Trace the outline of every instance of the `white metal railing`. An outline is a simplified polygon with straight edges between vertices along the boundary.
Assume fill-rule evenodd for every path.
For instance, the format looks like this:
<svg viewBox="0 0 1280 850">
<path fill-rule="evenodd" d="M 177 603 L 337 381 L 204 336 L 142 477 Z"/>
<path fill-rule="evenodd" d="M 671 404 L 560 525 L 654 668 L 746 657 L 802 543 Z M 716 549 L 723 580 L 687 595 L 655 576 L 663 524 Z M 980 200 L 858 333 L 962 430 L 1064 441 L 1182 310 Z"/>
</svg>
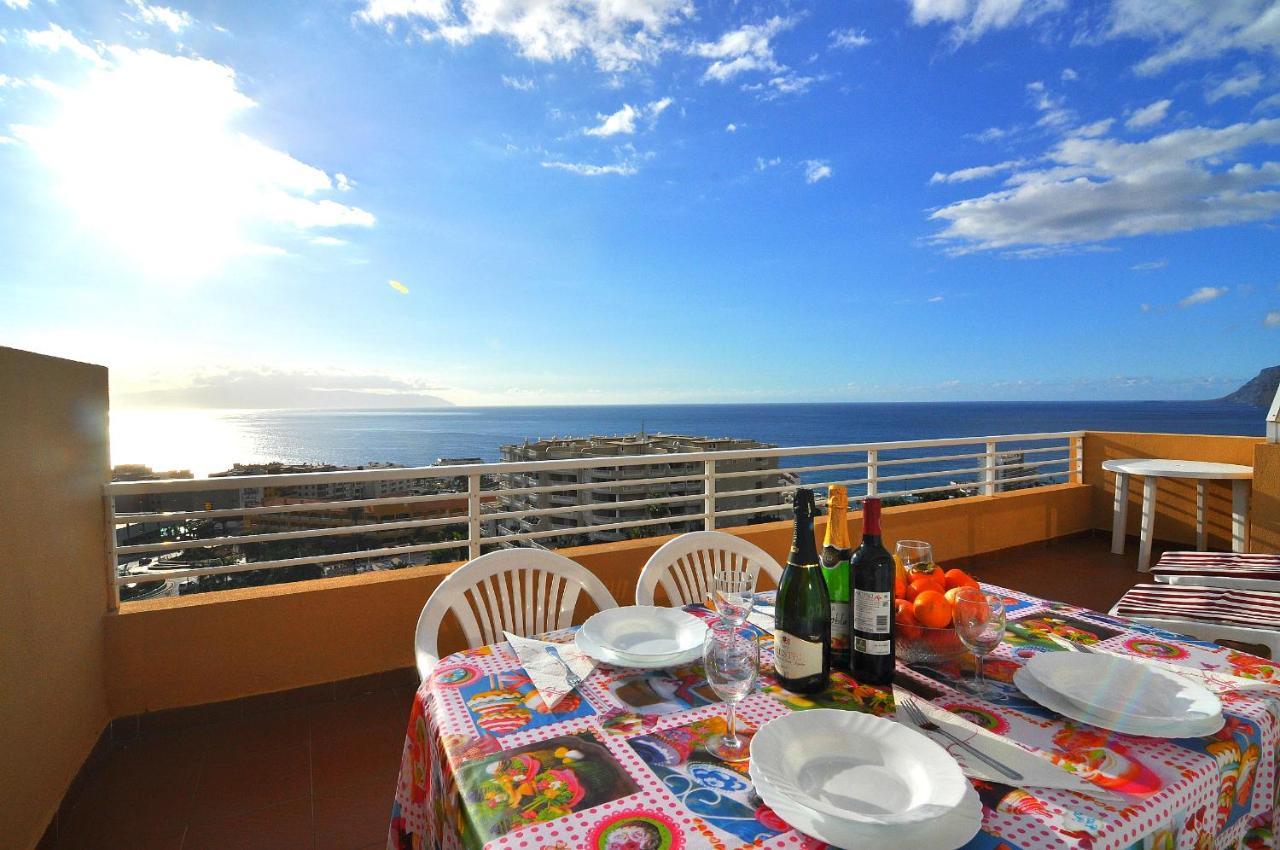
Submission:
<svg viewBox="0 0 1280 850">
<path fill-rule="evenodd" d="M 592 540 L 612 539 L 645 527 L 672 529 L 725 527 L 787 514 L 787 496 L 799 483 L 817 489 L 844 483 L 855 497 L 912 498 L 928 494 L 993 495 L 1007 487 L 1082 480 L 1082 431 L 903 441 L 406 468 L 393 468 L 110 483 L 105 487 L 108 529 L 126 528 L 126 542 L 108 534 L 109 582 L 117 603 L 121 586 L 290 567 L 399 559 L 398 563 L 428 562 L 433 552 L 451 549 L 472 559 L 487 547 L 588 535 Z M 413 482 L 419 487 L 424 479 L 444 485 L 466 480 L 466 491 L 288 502 L 291 488 L 313 485 L 362 485 L 368 482 Z M 175 559 L 189 549 L 224 550 L 229 564 Z M 320 544 L 338 551 L 262 552 L 271 544 Z M 382 521 L 369 517 L 370 509 L 392 509 L 405 508 Z M 129 498 L 145 502 L 140 509 L 120 510 Z M 602 522 L 639 511 L 649 515 Z M 612 501 L 594 495 L 607 490 Z M 144 533 L 127 537 L 141 526 Z"/>
</svg>

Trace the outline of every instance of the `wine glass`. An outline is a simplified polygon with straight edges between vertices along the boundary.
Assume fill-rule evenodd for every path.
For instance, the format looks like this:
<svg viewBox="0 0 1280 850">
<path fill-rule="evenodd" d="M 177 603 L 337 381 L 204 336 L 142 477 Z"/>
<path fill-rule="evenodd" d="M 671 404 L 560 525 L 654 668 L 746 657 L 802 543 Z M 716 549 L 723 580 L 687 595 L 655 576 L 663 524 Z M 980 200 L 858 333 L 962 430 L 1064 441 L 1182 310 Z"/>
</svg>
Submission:
<svg viewBox="0 0 1280 850">
<path fill-rule="evenodd" d="M 925 541 L 917 540 L 902 540 L 896 543 L 895 554 L 898 561 L 908 575 L 919 572 L 930 572 L 934 562 L 931 544 Z"/>
<path fill-rule="evenodd" d="M 719 614 L 723 623 L 736 627 L 743 625 L 748 619 L 754 603 L 755 576 L 741 570 L 721 569 L 714 572 L 712 580 L 713 600 L 715 609 Z"/>
<path fill-rule="evenodd" d="M 1006 623 L 1006 613 L 1003 601 L 999 596 L 971 587 L 965 587 L 956 592 L 953 613 L 956 632 L 962 643 L 973 652 L 975 659 L 975 676 L 973 688 L 978 695 L 990 695 L 993 689 L 982 677 L 983 658 L 997 647 L 1003 639 Z"/>
<path fill-rule="evenodd" d="M 760 645 L 755 631 L 721 623 L 712 626 L 708 631 L 704 644 L 704 668 L 708 683 L 719 697 L 728 705 L 727 730 L 723 736 L 716 736 L 706 743 L 706 750 L 727 762 L 747 760 L 749 753 L 749 736 L 738 736 L 736 725 L 736 705 L 750 693 L 756 681 L 760 664 Z"/>
</svg>

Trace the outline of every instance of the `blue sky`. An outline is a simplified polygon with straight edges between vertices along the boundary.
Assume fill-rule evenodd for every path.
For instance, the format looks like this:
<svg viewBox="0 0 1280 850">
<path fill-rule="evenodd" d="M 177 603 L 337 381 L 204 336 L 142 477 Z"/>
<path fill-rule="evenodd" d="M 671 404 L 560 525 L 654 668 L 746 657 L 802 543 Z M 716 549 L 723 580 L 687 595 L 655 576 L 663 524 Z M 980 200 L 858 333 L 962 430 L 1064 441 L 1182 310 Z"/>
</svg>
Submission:
<svg viewBox="0 0 1280 850">
<path fill-rule="evenodd" d="M 866 0 L 823 5 L 676 0 L 392 0 L 161 5 L 0 0 L 0 343 L 111 365 L 116 404 L 406 403 L 428 394 L 463 404 L 924 399 L 1183 398 L 1219 396 L 1280 358 L 1280 150 L 1280 0 Z"/>
</svg>

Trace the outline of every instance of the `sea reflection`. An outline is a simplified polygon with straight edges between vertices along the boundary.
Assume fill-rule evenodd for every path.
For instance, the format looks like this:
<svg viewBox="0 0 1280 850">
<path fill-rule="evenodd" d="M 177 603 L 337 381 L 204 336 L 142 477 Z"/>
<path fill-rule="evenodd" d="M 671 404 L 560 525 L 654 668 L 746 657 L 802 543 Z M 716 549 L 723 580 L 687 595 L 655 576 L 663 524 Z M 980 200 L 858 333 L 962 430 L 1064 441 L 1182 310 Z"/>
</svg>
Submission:
<svg viewBox="0 0 1280 850">
<path fill-rule="evenodd" d="M 189 470 L 198 477 L 227 469 L 235 462 L 247 463 L 271 460 L 262 456 L 251 435 L 247 433 L 239 411 L 215 410 L 116 410 L 110 412 L 111 464 L 144 464 L 157 471 Z"/>
</svg>

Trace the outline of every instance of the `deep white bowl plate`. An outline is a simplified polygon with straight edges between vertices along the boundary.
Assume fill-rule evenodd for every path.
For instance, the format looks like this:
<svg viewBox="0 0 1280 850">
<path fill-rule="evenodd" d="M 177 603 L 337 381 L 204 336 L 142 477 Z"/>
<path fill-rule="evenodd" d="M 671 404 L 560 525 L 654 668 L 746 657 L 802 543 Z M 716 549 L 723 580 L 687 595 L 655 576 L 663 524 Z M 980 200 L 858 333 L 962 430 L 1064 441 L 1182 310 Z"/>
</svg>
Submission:
<svg viewBox="0 0 1280 850">
<path fill-rule="evenodd" d="M 699 646 L 685 652 L 670 656 L 653 659 L 639 659 L 625 656 L 597 644 L 580 629 L 575 636 L 575 644 L 583 653 L 596 660 L 613 667 L 640 669 L 662 669 L 682 666 L 702 660 L 702 647 Z"/>
<path fill-rule="evenodd" d="M 590 617 L 579 630 L 598 646 L 630 659 L 657 661 L 684 654 L 696 649 L 700 651 L 708 628 L 702 620 L 680 609 L 649 606 L 628 606 L 604 610 Z"/>
<path fill-rule="evenodd" d="M 1025 669 L 1042 684 L 1081 709 L 1097 717 L 1134 721 L 1146 724 L 1204 721 L 1221 715 L 1222 707 L 1220 699 L 1207 689 L 1185 677 L 1161 668 L 1108 654 L 1096 653 L 1052 652 L 1038 654 L 1027 662 Z"/>
<path fill-rule="evenodd" d="M 749 774 L 762 800 L 782 819 L 799 831 L 843 850 L 955 850 L 967 844 L 980 830 L 983 820 L 982 805 L 977 793 L 969 786 L 959 806 L 942 816 L 911 824 L 877 825 L 841 820 L 795 803 L 790 797 L 774 788 L 760 773 L 753 763 L 749 768 Z"/>
<path fill-rule="evenodd" d="M 1044 707 L 1073 720 L 1117 732 L 1138 736 L 1175 739 L 1180 738 L 1203 737 L 1214 734 L 1223 727 L 1226 721 L 1220 712 L 1216 716 L 1188 721 L 1163 721 L 1155 722 L 1113 715 L 1103 716 L 1089 712 L 1042 683 L 1024 666 L 1014 674 L 1014 684 L 1027 696 Z"/>
<path fill-rule="evenodd" d="M 916 730 L 890 720 L 863 713 L 832 709 L 813 709 L 784 715 L 762 725 L 751 741 L 751 764 L 772 788 L 788 796 L 794 803 L 840 821 L 882 826 L 911 824 L 941 817 L 958 808 L 970 787 L 956 761 L 941 747 Z"/>
</svg>

